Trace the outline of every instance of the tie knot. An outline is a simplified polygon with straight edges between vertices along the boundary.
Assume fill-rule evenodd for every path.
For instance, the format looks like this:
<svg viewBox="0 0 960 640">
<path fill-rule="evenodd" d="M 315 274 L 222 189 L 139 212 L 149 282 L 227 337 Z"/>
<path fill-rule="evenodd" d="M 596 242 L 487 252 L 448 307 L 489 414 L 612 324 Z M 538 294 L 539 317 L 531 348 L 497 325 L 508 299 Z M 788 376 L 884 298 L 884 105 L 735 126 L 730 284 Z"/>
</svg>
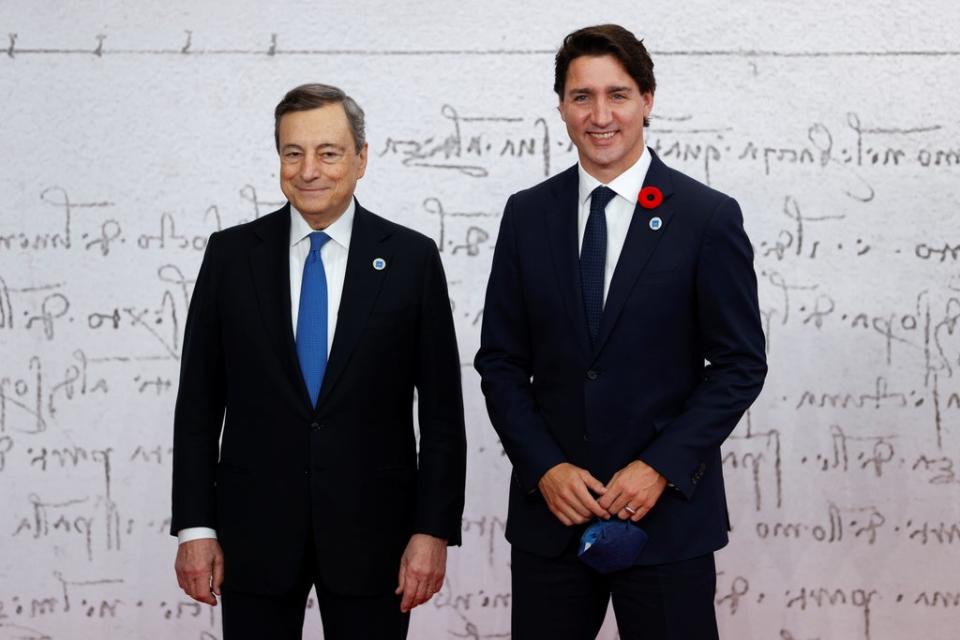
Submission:
<svg viewBox="0 0 960 640">
<path fill-rule="evenodd" d="M 613 190 L 608 187 L 601 185 L 594 189 L 591 195 L 591 210 L 598 210 L 603 211 L 609 202 L 613 199 L 616 194 Z"/>
<path fill-rule="evenodd" d="M 329 235 L 321 231 L 309 233 L 309 235 L 311 246 L 311 251 L 319 251 L 325 244 L 325 243 L 331 239 Z"/>
</svg>

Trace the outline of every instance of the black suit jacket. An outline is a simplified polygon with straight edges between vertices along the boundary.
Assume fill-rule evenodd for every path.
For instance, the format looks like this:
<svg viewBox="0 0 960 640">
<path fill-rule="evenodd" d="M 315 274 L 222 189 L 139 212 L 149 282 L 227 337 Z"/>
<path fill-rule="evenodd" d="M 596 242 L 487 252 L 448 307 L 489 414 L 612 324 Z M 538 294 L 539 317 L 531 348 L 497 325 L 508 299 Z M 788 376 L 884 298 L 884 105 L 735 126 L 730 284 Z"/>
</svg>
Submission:
<svg viewBox="0 0 960 640">
<path fill-rule="evenodd" d="M 721 469 L 720 445 L 761 390 L 766 368 L 751 249 L 736 201 L 668 167 L 654 154 L 644 184 L 660 188 L 664 202 L 651 211 L 637 205 L 607 296 L 597 340 L 591 344 L 583 306 L 578 259 L 578 174 L 576 166 L 534 187 L 511 196 L 505 208 L 488 285 L 480 349 L 476 357 L 490 418 L 514 467 L 506 537 L 523 550 L 547 556 L 559 555 L 581 528 L 567 528 L 550 513 L 536 486 L 543 473 L 564 460 L 587 469 L 603 483 L 633 459 L 646 461 L 676 487 L 666 490 L 653 510 L 641 521 L 650 538 L 637 564 L 672 562 L 712 551 L 726 544 L 729 525 Z M 659 229 L 650 228 L 654 216 L 663 222 Z"/>
<path fill-rule="evenodd" d="M 400 555 L 412 532 L 429 533 L 459 545 L 465 476 L 465 444 L 459 358 L 444 273 L 435 243 L 429 238 L 374 215 L 357 205 L 337 325 L 317 407 L 312 406 L 299 368 L 291 322 L 289 274 L 289 205 L 258 220 L 211 235 L 195 287 L 185 331 L 174 431 L 172 534 L 189 526 L 215 527 L 225 554 L 225 585 L 247 591 L 282 592 L 291 588 L 301 571 L 312 529 L 321 578 L 328 589 L 355 595 L 392 592 L 396 586 Z M 420 450 L 417 456 L 412 408 L 415 388 L 419 404 Z M 371 265 L 376 257 L 386 260 L 386 268 L 378 271 Z"/>
</svg>

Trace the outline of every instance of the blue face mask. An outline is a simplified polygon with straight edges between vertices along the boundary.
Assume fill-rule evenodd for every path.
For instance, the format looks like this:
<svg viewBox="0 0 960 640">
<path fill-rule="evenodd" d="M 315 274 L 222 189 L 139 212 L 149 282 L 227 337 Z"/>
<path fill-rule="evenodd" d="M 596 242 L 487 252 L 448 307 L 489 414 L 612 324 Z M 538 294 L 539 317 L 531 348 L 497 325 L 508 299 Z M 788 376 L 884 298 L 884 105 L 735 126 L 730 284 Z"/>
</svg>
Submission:
<svg viewBox="0 0 960 640">
<path fill-rule="evenodd" d="M 609 520 L 592 523 L 584 532 L 579 543 L 578 556 L 581 561 L 600 573 L 606 574 L 625 569 L 634 565 L 648 538 L 645 531 L 630 521 Z"/>
</svg>

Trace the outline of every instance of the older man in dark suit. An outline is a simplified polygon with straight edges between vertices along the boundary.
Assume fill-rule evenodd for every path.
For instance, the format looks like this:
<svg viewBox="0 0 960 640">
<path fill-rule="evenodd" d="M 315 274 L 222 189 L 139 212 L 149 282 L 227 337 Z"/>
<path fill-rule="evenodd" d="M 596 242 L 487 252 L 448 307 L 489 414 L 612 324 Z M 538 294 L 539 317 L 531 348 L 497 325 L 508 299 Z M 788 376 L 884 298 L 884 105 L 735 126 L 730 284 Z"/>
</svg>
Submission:
<svg viewBox="0 0 960 640">
<path fill-rule="evenodd" d="M 644 143 L 643 130 L 652 109 L 655 86 L 652 63 L 642 43 L 621 26 L 605 25 L 570 33 L 557 55 L 555 83 L 561 116 L 579 155 L 579 165 L 509 198 L 505 208 L 487 292 L 480 349 L 476 358 L 491 420 L 514 467 L 506 534 L 512 544 L 513 640 L 595 638 L 611 596 L 622 638 L 653 640 L 705 640 L 716 637 L 714 551 L 726 544 L 729 525 L 721 469 L 720 445 L 761 390 L 766 368 L 751 249 L 736 201 L 664 165 Z M 633 565 L 606 575 L 596 572 L 577 558 L 577 543 L 588 520 L 615 518 L 640 524 L 649 538 Z"/>
<path fill-rule="evenodd" d="M 172 532 L 180 541 L 175 570 L 182 589 L 195 599 L 215 605 L 222 588 L 224 640 L 301 637 L 307 593 L 315 585 L 326 639 L 405 638 L 410 609 L 430 598 L 443 584 L 447 544 L 459 544 L 465 475 L 465 440 L 458 354 L 446 282 L 436 245 L 427 237 L 376 216 L 359 205 L 352 195 L 368 161 L 362 110 L 338 88 L 308 84 L 290 91 L 275 109 L 275 139 L 280 158 L 280 183 L 289 204 L 263 218 L 212 235 L 195 286 L 185 333 L 179 392 L 175 411 Z M 411 410 L 417 390 L 420 436 L 419 455 Z"/>
</svg>

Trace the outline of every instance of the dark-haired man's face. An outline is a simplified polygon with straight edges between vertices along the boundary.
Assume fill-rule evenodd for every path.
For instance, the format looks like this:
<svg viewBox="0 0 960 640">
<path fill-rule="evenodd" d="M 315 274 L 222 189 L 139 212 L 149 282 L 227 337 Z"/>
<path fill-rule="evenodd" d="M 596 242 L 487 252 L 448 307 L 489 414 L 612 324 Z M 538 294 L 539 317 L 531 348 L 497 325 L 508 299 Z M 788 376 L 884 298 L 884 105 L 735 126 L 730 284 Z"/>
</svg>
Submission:
<svg viewBox="0 0 960 640">
<path fill-rule="evenodd" d="M 608 183 L 635 163 L 642 154 L 644 149 L 643 128 L 644 118 L 649 115 L 653 105 L 653 93 L 641 93 L 637 84 L 619 61 L 612 55 L 580 56 L 571 61 L 567 71 L 564 93 L 558 108 L 572 142 L 578 149 L 581 166 L 591 175 L 604 183 Z"/>
</svg>

